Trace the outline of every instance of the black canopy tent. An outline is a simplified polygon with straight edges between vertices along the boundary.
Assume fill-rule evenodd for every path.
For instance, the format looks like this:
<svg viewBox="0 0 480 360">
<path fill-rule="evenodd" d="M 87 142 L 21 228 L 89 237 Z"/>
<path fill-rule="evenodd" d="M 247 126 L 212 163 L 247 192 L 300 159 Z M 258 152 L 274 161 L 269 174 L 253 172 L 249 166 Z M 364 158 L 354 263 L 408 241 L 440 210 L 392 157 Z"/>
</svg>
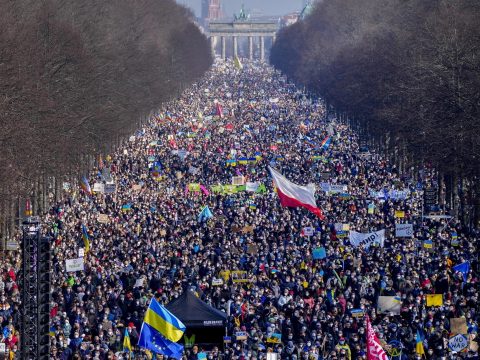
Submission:
<svg viewBox="0 0 480 360">
<path fill-rule="evenodd" d="M 225 328 L 227 316 L 224 312 L 218 310 L 204 302 L 193 293 L 187 290 L 179 297 L 171 301 L 166 307 L 171 312 L 182 321 L 186 327 L 186 331 L 184 337 L 178 342 L 185 343 L 185 336 L 190 340 L 194 334 L 194 343 L 201 345 L 222 345 L 225 332 Z"/>
</svg>

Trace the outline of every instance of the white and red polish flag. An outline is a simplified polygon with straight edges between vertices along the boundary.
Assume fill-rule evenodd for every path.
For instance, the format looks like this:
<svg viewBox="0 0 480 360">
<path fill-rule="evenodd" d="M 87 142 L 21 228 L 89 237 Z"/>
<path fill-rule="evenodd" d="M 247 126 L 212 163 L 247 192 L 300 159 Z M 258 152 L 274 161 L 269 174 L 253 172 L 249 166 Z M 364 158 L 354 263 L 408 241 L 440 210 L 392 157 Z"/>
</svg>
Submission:
<svg viewBox="0 0 480 360">
<path fill-rule="evenodd" d="M 388 360 L 388 356 L 382 347 L 378 338 L 370 322 L 368 315 L 366 315 L 366 330 L 367 356 L 367 360 Z"/>
<path fill-rule="evenodd" d="M 313 184 L 303 186 L 295 184 L 286 179 L 283 175 L 269 166 L 269 170 L 271 174 L 282 206 L 285 207 L 301 207 L 305 208 L 313 213 L 322 220 L 325 218 L 320 208 L 316 206 L 315 195 L 315 188 Z"/>
</svg>

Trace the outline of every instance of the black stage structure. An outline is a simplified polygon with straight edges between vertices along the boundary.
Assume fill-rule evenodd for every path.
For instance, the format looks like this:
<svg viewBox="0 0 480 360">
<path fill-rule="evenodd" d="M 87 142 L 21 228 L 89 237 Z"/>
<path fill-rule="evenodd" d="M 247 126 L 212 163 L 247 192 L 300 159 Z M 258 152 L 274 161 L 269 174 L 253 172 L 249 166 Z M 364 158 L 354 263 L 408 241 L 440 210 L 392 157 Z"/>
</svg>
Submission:
<svg viewBox="0 0 480 360">
<path fill-rule="evenodd" d="M 21 347 L 20 351 L 22 360 L 45 360 L 49 358 L 49 326 L 51 271 L 51 265 L 50 240 L 41 234 L 41 225 L 38 217 L 29 217 L 23 223 L 22 229 L 23 235 L 21 247 L 22 247 L 22 266 L 20 274 L 21 297 L 22 301 L 19 322 L 20 320 Z"/>
</svg>

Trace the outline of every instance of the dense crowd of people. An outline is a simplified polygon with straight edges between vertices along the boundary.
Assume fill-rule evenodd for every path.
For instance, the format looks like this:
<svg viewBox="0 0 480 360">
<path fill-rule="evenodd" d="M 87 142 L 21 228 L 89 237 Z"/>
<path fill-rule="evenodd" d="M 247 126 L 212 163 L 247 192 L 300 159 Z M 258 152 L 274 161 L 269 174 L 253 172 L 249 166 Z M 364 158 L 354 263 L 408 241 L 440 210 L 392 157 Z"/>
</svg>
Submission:
<svg viewBox="0 0 480 360">
<path fill-rule="evenodd" d="M 114 153 L 99 161 L 88 182 L 104 184 L 92 193 L 73 189 L 41 219 L 52 241 L 51 359 L 127 359 L 122 347 L 125 328 L 129 334 L 136 359 L 148 359 L 153 355 L 136 346 L 145 311 L 153 295 L 164 304 L 190 289 L 204 301 L 228 314 L 227 332 L 234 342 L 210 347 L 199 344 L 185 349 L 184 359 L 197 359 L 199 352 L 212 359 L 266 359 L 267 352 L 277 353 L 281 359 L 366 359 L 365 317 L 367 313 L 381 342 L 392 359 L 478 359 L 478 282 L 477 265 L 478 229 L 466 229 L 457 220 L 446 217 L 422 217 L 422 191 L 437 184 L 428 168 L 419 177 L 401 173 L 378 153 L 359 148 L 358 136 L 348 126 L 327 113 L 322 101 L 309 99 L 268 65 L 251 62 L 240 69 L 231 62 L 218 62 L 202 80 L 153 116 L 150 122 Z M 21 290 L 16 284 L 21 259 L 17 253 L 11 253 L 2 261 L 0 283 L 0 336 L 14 360 L 19 357 L 18 310 Z M 267 168 L 271 165 L 296 184 L 315 183 L 317 203 L 326 217 L 323 221 L 303 208 L 281 208 Z M 449 347 L 452 319 L 465 318 L 468 347 L 455 354 Z M 386 229 L 383 246 L 355 247 L 349 240 L 349 231 L 368 233 Z M 83 251 L 84 271 L 67 272 L 65 260 L 79 257 L 79 251 Z M 379 296 L 394 296 L 401 310 L 383 311 L 379 303 Z M 395 223 L 413 224 L 412 237 L 396 237 Z M 218 186 L 232 184 L 232 178 L 261 186 L 248 192 L 244 186 Z M 427 306 L 427 294 L 441 294 L 441 304 Z M 199 213 L 208 205 L 213 217 L 199 222 Z M 422 335 L 425 355 L 416 354 L 418 332 Z M 453 266 L 469 262 L 467 274 L 452 270 Z M 231 272 L 244 271 L 244 282 L 233 281 Z M 85 249 L 81 226 L 87 229 L 90 248 Z M 237 331 L 247 332 L 247 340 L 235 341 Z M 101 188 L 109 181 L 116 185 L 113 193 Z M 324 250 L 324 256 L 316 256 L 318 248 Z M 387 196 L 396 191 L 404 196 Z"/>
</svg>

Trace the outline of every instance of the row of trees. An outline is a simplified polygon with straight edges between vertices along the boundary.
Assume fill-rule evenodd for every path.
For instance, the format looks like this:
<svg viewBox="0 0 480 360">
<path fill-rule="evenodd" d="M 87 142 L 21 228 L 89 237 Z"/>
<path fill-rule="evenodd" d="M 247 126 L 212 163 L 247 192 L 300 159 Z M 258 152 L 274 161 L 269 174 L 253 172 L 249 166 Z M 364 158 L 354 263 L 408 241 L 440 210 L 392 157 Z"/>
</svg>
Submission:
<svg viewBox="0 0 480 360">
<path fill-rule="evenodd" d="M 123 139 L 134 132 L 148 116 L 150 112 L 160 107 L 161 103 L 178 95 L 184 88 L 202 75 L 211 66 L 212 58 L 208 41 L 192 21 L 193 16 L 187 9 L 176 4 L 174 0 L 97 1 L 73 0 L 0 0 L 0 234 L 4 237 L 11 233 L 19 208 L 26 198 L 32 198 L 33 212 L 39 214 L 47 209 L 49 195 L 57 193 L 65 179 L 78 177 L 89 169 L 95 156 L 111 151 Z"/>
<path fill-rule="evenodd" d="M 403 173 L 429 165 L 438 169 L 440 184 L 439 190 L 446 205 L 469 222 L 474 212 L 478 223 L 480 208 L 480 86 L 480 3 L 475 0 L 329 0 L 319 2 L 309 17 L 281 32 L 271 54 L 271 62 L 295 81 L 322 97 L 337 110 L 345 113 L 369 134 L 376 146 L 391 155 Z"/>
</svg>

